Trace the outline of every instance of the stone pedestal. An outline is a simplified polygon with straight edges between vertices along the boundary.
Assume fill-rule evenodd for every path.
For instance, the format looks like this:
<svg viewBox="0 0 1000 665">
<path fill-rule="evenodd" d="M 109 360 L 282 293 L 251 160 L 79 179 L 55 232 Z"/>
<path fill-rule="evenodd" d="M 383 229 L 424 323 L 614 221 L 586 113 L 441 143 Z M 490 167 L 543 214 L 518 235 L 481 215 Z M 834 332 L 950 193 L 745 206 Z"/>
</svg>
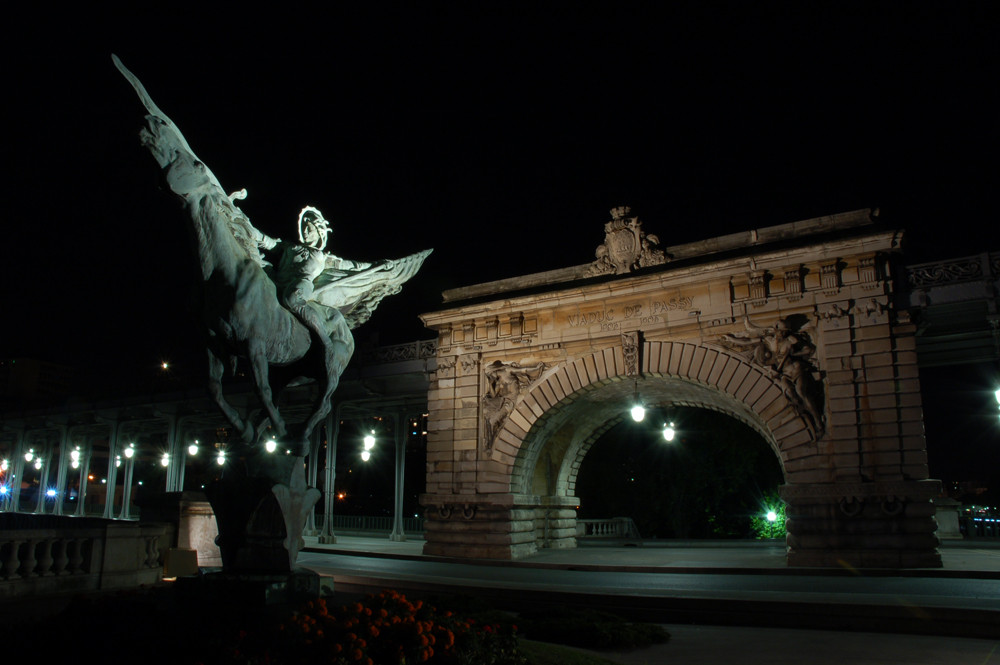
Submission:
<svg viewBox="0 0 1000 665">
<path fill-rule="evenodd" d="M 961 540 L 963 536 L 960 529 L 959 516 L 959 510 L 962 504 L 958 501 L 948 498 L 935 498 L 933 502 L 935 507 L 935 513 L 938 526 L 937 534 L 940 539 Z"/>
<path fill-rule="evenodd" d="M 933 498 L 941 488 L 937 480 L 860 483 L 836 483 L 801 486 L 787 485 L 782 487 L 781 494 L 787 504 L 788 566 L 868 568 L 900 568 L 941 567 Z"/>
<path fill-rule="evenodd" d="M 218 528 L 213 510 L 204 493 L 192 491 L 159 494 L 143 498 L 140 506 L 144 518 L 171 525 L 169 537 L 164 549 L 175 548 L 182 550 L 193 550 L 197 557 L 196 565 L 202 567 L 217 568 L 222 566 L 221 554 L 217 544 Z"/>
<path fill-rule="evenodd" d="M 423 553 L 431 555 L 475 558 L 516 559 L 536 553 L 539 548 L 571 548 L 576 546 L 576 507 L 579 501 L 574 497 L 542 497 L 526 495 L 498 495 L 486 497 L 436 496 L 425 495 L 421 499 L 423 504 L 429 506 L 425 514 L 425 533 L 428 540 Z"/>
</svg>

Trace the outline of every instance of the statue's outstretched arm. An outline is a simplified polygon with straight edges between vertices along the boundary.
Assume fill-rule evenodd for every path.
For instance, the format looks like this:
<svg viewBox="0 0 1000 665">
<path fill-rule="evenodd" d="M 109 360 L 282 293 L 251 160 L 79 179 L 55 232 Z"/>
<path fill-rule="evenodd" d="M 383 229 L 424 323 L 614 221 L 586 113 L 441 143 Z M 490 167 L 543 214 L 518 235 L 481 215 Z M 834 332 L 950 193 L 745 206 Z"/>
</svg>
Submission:
<svg viewBox="0 0 1000 665">
<path fill-rule="evenodd" d="M 374 263 L 354 261 L 335 256 L 329 253 L 325 253 L 325 270 L 350 271 L 364 270 L 373 267 Z"/>
</svg>

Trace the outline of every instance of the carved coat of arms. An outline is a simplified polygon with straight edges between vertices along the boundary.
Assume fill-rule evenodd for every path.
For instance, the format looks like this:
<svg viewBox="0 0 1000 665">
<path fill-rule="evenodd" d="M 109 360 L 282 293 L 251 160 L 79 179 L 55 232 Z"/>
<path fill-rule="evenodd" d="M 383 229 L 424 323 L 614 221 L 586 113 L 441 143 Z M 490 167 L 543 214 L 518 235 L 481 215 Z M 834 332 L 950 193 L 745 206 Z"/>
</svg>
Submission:
<svg viewBox="0 0 1000 665">
<path fill-rule="evenodd" d="M 612 220 L 605 224 L 605 241 L 596 251 L 597 260 L 592 264 L 590 272 L 595 275 L 612 274 L 624 274 L 639 268 L 665 263 L 666 259 L 663 250 L 656 248 L 660 240 L 654 235 L 644 233 L 641 228 L 641 223 L 637 216 L 632 216 L 630 206 L 620 206 L 611 210 Z"/>
</svg>

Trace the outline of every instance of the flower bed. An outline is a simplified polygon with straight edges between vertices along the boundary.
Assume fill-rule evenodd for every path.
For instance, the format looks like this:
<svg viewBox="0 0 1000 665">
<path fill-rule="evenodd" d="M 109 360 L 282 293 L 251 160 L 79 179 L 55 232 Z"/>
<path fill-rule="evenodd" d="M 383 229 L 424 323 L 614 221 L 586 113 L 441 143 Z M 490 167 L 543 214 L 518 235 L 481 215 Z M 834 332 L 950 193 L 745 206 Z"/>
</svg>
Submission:
<svg viewBox="0 0 1000 665">
<path fill-rule="evenodd" d="M 420 601 L 411 602 L 396 591 L 384 591 L 351 604 L 333 607 L 324 599 L 312 601 L 286 618 L 263 623 L 253 628 L 243 627 L 220 639 L 212 658 L 205 663 L 223 662 L 277 665 L 288 663 L 327 663 L 331 665 L 408 665 L 416 663 L 451 665 L 522 665 L 527 662 L 518 649 L 515 624 L 477 624 L 474 619 L 463 618 Z"/>
</svg>

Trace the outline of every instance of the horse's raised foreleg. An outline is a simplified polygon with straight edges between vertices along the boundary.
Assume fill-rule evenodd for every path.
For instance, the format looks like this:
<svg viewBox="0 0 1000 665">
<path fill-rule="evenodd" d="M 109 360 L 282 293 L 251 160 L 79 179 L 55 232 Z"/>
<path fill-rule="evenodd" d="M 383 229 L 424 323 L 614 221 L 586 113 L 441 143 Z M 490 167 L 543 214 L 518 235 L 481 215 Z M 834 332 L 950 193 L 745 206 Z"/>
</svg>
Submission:
<svg viewBox="0 0 1000 665">
<path fill-rule="evenodd" d="M 248 346 L 248 355 L 253 374 L 258 396 L 274 430 L 277 440 L 282 441 L 287 437 L 287 431 L 285 423 L 274 403 L 272 391 L 269 380 L 269 370 L 266 350 L 263 343 L 258 340 L 251 339 Z"/>
<path fill-rule="evenodd" d="M 252 443 L 255 435 L 254 428 L 249 421 L 242 418 L 239 413 L 225 398 L 222 388 L 222 380 L 225 370 L 225 363 L 209 348 L 208 353 L 209 375 L 209 392 L 228 420 L 239 433 L 242 439 L 248 443 Z"/>
</svg>

